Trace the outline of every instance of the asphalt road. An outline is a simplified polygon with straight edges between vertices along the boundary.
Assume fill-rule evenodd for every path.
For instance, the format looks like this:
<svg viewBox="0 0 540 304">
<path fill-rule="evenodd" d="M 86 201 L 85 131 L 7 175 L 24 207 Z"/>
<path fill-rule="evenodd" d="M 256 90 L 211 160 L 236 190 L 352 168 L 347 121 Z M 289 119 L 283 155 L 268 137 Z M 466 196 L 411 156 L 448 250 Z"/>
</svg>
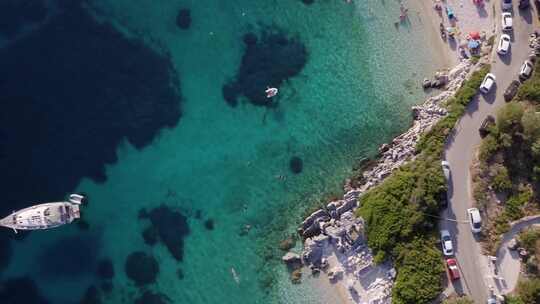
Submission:
<svg viewBox="0 0 540 304">
<path fill-rule="evenodd" d="M 506 56 L 500 57 L 494 52 L 491 71 L 496 77 L 496 85 L 487 96 L 478 95 L 468 106 L 465 114 L 456 125 L 455 132 L 450 136 L 445 149 L 445 158 L 450 164 L 452 174 L 449 183 L 449 206 L 442 214 L 443 218 L 457 219 L 457 222 L 442 220 L 440 224 L 441 229 L 448 229 L 453 236 L 456 257 L 460 267 L 461 279 L 452 284 L 454 289 L 458 294 L 464 293 L 471 296 L 475 303 L 486 303 L 488 295 L 488 287 L 485 279 L 488 274 L 487 263 L 487 258 L 481 254 L 479 243 L 471 231 L 466 210 L 472 207 L 472 196 L 470 175 L 469 171 L 475 151 L 481 140 L 478 130 L 483 120 L 489 115 L 495 116 L 496 110 L 505 103 L 503 93 L 512 80 L 517 79 L 520 67 L 530 51 L 528 44 L 529 34 L 534 31 L 534 25 L 537 24 L 536 13 L 531 0 L 531 7 L 525 12 L 518 10 L 516 1 L 514 1 L 513 20 L 513 32 L 509 33 L 512 38 L 511 51 Z M 495 41 L 497 45 L 500 34 L 500 2 L 495 0 L 496 13 L 497 37 Z"/>
</svg>

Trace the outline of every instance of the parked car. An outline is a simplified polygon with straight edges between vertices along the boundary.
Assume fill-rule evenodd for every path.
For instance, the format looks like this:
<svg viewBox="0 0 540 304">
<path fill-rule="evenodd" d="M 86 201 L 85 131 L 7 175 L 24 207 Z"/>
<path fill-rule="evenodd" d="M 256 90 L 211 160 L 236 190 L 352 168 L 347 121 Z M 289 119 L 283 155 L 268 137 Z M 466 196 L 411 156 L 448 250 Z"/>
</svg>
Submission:
<svg viewBox="0 0 540 304">
<path fill-rule="evenodd" d="M 514 98 L 517 93 L 518 90 L 521 83 L 519 81 L 515 80 L 513 80 L 505 91 L 503 95 L 504 98 L 506 102 L 508 102 Z"/>
<path fill-rule="evenodd" d="M 513 27 L 513 21 L 511 13 L 507 12 L 503 12 L 502 15 L 502 30 L 505 31 L 511 31 Z"/>
<path fill-rule="evenodd" d="M 481 137 L 485 137 L 489 132 L 489 128 L 490 126 L 495 124 L 495 119 L 493 116 L 489 115 L 484 119 L 479 129 L 479 132 Z"/>
<path fill-rule="evenodd" d="M 481 232 L 481 227 L 482 223 L 480 214 L 478 209 L 476 208 L 468 208 L 467 211 L 472 232 L 477 233 Z"/>
<path fill-rule="evenodd" d="M 507 34 L 502 34 L 500 38 L 499 43 L 497 49 L 497 53 L 501 55 L 504 55 L 508 53 L 510 46 L 511 37 Z"/>
<path fill-rule="evenodd" d="M 457 262 L 456 259 L 452 258 L 450 258 L 446 260 L 446 263 L 449 275 L 451 280 L 458 280 L 460 277 L 459 270 L 457 266 Z"/>
<path fill-rule="evenodd" d="M 496 78 L 492 73 L 488 73 L 485 77 L 479 89 L 483 94 L 487 94 L 495 84 Z"/>
<path fill-rule="evenodd" d="M 530 5 L 530 1 L 528 0 L 520 0 L 518 5 L 519 9 L 525 9 L 529 7 Z"/>
<path fill-rule="evenodd" d="M 446 208 L 448 205 L 448 196 L 447 191 L 443 191 L 439 192 L 439 203 L 441 207 Z"/>
<path fill-rule="evenodd" d="M 448 161 L 441 161 L 441 165 L 443 170 L 444 175 L 447 181 L 450 179 L 451 172 L 450 169 L 450 165 Z"/>
<path fill-rule="evenodd" d="M 512 0 L 502 0 L 501 5 L 503 10 L 511 10 L 512 8 Z"/>
<path fill-rule="evenodd" d="M 528 60 L 526 60 L 523 64 L 520 69 L 519 76 L 520 80 L 524 81 L 530 77 L 532 73 L 533 69 L 533 63 Z"/>
<path fill-rule="evenodd" d="M 453 254 L 453 246 L 451 236 L 448 230 L 441 230 L 440 235 L 441 233 L 441 239 L 443 254 L 446 256 L 452 256 Z"/>
</svg>

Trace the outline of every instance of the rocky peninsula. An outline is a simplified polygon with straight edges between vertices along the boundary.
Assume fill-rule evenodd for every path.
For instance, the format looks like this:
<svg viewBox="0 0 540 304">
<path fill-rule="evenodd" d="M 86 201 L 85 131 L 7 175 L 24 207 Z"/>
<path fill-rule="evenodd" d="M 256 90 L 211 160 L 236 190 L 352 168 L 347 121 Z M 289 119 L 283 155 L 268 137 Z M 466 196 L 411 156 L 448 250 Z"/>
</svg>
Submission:
<svg viewBox="0 0 540 304">
<path fill-rule="evenodd" d="M 298 232 L 304 241 L 301 255 L 289 251 L 282 259 L 293 271 L 293 280 L 299 279 L 299 271 L 307 271 L 316 276 L 323 272 L 349 299 L 353 303 L 376 301 L 378 303 L 391 303 L 391 290 L 396 272 L 388 262 L 378 265 L 374 265 L 372 251 L 368 248 L 364 233 L 364 222 L 362 218 L 355 217 L 354 212 L 359 206 L 359 197 L 373 187 L 378 185 L 396 169 L 414 158 L 416 146 L 422 135 L 447 114 L 445 102 L 455 94 L 469 74 L 473 63 L 469 60 L 464 60 L 450 71 L 440 72 L 435 75 L 436 80 L 444 82 L 445 85 L 442 92 L 427 99 L 423 104 L 412 107 L 413 119 L 413 126 L 390 143 L 380 146 L 378 159 L 365 170 L 356 185 L 348 181 L 344 187 L 345 193 L 342 199 L 330 202 L 326 206 L 312 213 L 300 225 Z"/>
</svg>

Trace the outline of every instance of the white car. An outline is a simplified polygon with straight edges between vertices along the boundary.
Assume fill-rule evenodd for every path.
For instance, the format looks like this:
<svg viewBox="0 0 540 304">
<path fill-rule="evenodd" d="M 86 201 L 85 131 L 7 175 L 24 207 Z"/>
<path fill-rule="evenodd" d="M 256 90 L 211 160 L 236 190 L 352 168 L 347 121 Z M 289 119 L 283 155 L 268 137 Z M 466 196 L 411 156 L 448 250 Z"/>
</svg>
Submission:
<svg viewBox="0 0 540 304">
<path fill-rule="evenodd" d="M 504 10 L 508 10 L 512 9 L 512 0 L 503 0 L 501 1 L 502 9 Z"/>
<path fill-rule="evenodd" d="M 441 230 L 441 239 L 443 254 L 446 256 L 452 256 L 453 254 L 453 247 L 452 240 L 450 234 L 448 230 Z"/>
<path fill-rule="evenodd" d="M 507 34 L 502 34 L 500 38 L 497 50 L 497 53 L 501 55 L 504 55 L 508 53 L 510 46 L 511 37 Z"/>
<path fill-rule="evenodd" d="M 527 79 L 531 76 L 533 68 L 533 63 L 526 59 L 520 69 L 519 76 L 519 78 L 523 81 Z"/>
<path fill-rule="evenodd" d="M 511 13 L 507 12 L 503 12 L 502 15 L 502 30 L 505 31 L 511 31 L 513 26 L 513 21 Z"/>
<path fill-rule="evenodd" d="M 443 171 L 445 177 L 447 181 L 450 179 L 451 172 L 450 170 L 450 166 L 449 162 L 445 161 L 442 161 L 441 164 Z"/>
<path fill-rule="evenodd" d="M 476 208 L 470 208 L 466 210 L 469 217 L 469 222 L 473 233 L 477 233 L 481 232 L 481 228 L 482 224 L 481 217 L 478 209 Z"/>
<path fill-rule="evenodd" d="M 495 84 L 496 78 L 492 73 L 488 73 L 485 77 L 479 89 L 483 94 L 487 94 Z"/>
</svg>

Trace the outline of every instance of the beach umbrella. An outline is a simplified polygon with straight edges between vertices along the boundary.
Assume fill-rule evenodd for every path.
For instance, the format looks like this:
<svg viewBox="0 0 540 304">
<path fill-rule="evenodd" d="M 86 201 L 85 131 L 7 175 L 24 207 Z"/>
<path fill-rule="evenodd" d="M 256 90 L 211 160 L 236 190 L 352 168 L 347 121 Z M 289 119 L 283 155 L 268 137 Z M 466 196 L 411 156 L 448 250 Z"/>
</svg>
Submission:
<svg viewBox="0 0 540 304">
<path fill-rule="evenodd" d="M 479 42 L 476 40 L 471 40 L 470 42 L 469 40 L 468 46 L 470 49 L 474 49 L 478 47 L 479 47 Z"/>
<path fill-rule="evenodd" d="M 470 32 L 469 35 L 471 38 L 472 39 L 476 40 L 480 39 L 480 33 L 476 31 L 472 31 L 474 32 Z"/>
</svg>

